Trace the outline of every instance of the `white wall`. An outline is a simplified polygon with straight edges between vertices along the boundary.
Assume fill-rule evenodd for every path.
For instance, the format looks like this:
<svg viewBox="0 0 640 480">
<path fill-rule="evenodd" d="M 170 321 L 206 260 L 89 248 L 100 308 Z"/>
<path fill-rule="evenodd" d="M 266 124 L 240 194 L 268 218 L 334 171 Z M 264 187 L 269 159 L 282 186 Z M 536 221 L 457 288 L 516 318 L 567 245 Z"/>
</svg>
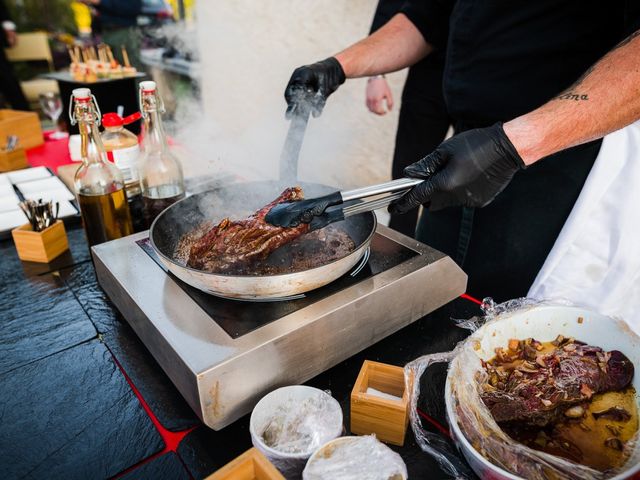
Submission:
<svg viewBox="0 0 640 480">
<path fill-rule="evenodd" d="M 202 95 L 210 138 L 200 168 L 242 172 L 247 178 L 275 178 L 278 173 L 278 160 L 288 124 L 284 118 L 285 104 L 282 93 L 294 67 L 328 57 L 367 34 L 377 0 L 199 0 L 197 4 L 197 20 L 198 40 L 202 66 Z M 397 119 L 397 105 L 391 114 L 379 118 L 368 111 L 364 103 L 365 79 L 349 80 L 330 98 L 322 116 L 309 122 L 301 155 L 299 175 L 302 180 L 326 183 L 340 187 L 362 185 L 385 180 L 389 177 Z M 389 76 L 397 103 L 405 74 L 401 73 Z M 189 164 L 187 171 L 198 170 Z"/>
</svg>

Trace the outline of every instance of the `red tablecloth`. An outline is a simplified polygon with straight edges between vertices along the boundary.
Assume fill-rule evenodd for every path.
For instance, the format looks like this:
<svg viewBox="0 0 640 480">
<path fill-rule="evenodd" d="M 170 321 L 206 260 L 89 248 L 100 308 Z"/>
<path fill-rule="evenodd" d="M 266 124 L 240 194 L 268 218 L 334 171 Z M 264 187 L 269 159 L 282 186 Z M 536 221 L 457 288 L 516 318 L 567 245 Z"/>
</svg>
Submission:
<svg viewBox="0 0 640 480">
<path fill-rule="evenodd" d="M 27 150 L 27 158 L 29 165 L 33 167 L 44 166 L 51 168 L 56 174 L 58 167 L 72 163 L 68 148 L 68 138 L 56 140 L 49 139 L 50 132 L 44 132 L 45 141 L 43 145 Z"/>
</svg>

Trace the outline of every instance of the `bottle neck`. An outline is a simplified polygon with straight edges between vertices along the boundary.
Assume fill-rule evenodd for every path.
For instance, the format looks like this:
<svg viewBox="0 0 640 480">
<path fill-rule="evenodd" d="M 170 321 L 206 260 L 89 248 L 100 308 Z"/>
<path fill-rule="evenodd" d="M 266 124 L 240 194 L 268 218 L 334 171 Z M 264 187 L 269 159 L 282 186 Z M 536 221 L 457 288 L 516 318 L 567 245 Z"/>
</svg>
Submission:
<svg viewBox="0 0 640 480">
<path fill-rule="evenodd" d="M 156 109 L 146 112 L 145 120 L 144 124 L 145 128 L 142 144 L 145 152 L 162 152 L 168 148 L 166 137 L 160 113 Z"/>
<path fill-rule="evenodd" d="M 104 162 L 106 158 L 106 151 L 103 144 L 96 120 L 96 114 L 90 103 L 82 102 L 76 103 L 76 115 L 79 131 L 81 138 L 81 155 L 82 161 L 86 164 Z"/>
</svg>

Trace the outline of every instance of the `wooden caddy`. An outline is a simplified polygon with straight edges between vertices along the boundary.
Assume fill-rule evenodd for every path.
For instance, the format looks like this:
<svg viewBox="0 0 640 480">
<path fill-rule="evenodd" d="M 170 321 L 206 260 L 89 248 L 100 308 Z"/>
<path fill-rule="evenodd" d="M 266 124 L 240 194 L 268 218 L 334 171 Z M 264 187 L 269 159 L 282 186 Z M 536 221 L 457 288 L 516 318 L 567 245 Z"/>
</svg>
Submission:
<svg viewBox="0 0 640 480">
<path fill-rule="evenodd" d="M 44 138 L 37 113 L 32 112 L 4 109 L 0 109 L 0 142 L 4 142 L 9 135 L 16 135 L 18 138 L 18 145 L 24 149 L 28 149 L 44 144 Z"/>
<path fill-rule="evenodd" d="M 251 448 L 206 478 L 206 480 L 285 480 L 285 478 L 268 460 L 264 455 L 255 448 Z"/>
<path fill-rule="evenodd" d="M 403 446 L 408 422 L 408 399 L 409 395 L 405 388 L 404 371 L 401 367 L 365 360 L 352 391 L 351 396 L 350 429 L 352 433 L 360 435 L 373 434 L 381 441 L 395 445 Z M 396 401 L 365 393 L 369 387 L 402 398 Z"/>
<path fill-rule="evenodd" d="M 0 172 L 6 172 L 26 168 L 29 166 L 27 160 L 26 154 L 23 148 L 16 148 L 16 149 L 9 151 L 0 150 Z"/>
<path fill-rule="evenodd" d="M 12 234 L 19 258 L 23 261 L 29 261 L 43 263 L 49 263 L 68 249 L 68 242 L 66 232 L 62 220 L 57 220 L 53 225 L 40 232 L 33 231 L 31 224 L 26 224 L 12 230 Z"/>
</svg>

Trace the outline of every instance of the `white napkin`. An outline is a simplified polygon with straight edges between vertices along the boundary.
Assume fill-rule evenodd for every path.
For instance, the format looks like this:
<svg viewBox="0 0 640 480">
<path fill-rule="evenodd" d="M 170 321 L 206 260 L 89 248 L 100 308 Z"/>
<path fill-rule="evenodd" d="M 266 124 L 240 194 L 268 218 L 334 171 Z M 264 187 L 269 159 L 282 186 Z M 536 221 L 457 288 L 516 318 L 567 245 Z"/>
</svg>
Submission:
<svg viewBox="0 0 640 480">
<path fill-rule="evenodd" d="M 398 401 L 402 401 L 401 397 L 396 396 L 370 387 L 368 387 L 366 391 L 366 394 L 389 400 Z"/>
<path fill-rule="evenodd" d="M 49 177 L 51 176 L 51 172 L 45 167 L 35 167 L 9 172 L 8 176 L 12 183 L 16 184 L 18 183 Z"/>
<path fill-rule="evenodd" d="M 11 229 L 22 225 L 29 222 L 24 213 L 20 210 L 13 210 L 15 211 L 0 212 L 0 231 Z"/>
<path fill-rule="evenodd" d="M 10 211 L 14 210 L 19 209 L 19 199 L 13 191 L 9 194 L 0 196 L 0 212 Z"/>
<path fill-rule="evenodd" d="M 23 194 L 27 194 L 40 192 L 48 190 L 56 190 L 63 189 L 68 190 L 63 182 L 58 178 L 54 176 L 46 178 L 33 180 L 24 182 L 20 182 L 15 185 Z"/>
<path fill-rule="evenodd" d="M 0 174 L 0 188 L 6 186 L 11 186 L 11 182 L 7 174 Z"/>
<path fill-rule="evenodd" d="M 543 299 L 566 299 L 606 314 L 624 319 L 636 332 L 640 333 L 640 121 L 604 137 L 600 152 L 577 201 L 561 232 L 527 296 Z"/>
<path fill-rule="evenodd" d="M 26 199 L 35 200 L 41 199 L 45 202 L 50 201 L 60 201 L 73 200 L 74 196 L 65 186 L 64 188 L 50 189 L 40 191 L 30 192 L 27 193 L 23 192 L 23 194 Z"/>
<path fill-rule="evenodd" d="M 79 212 L 76 209 L 70 202 L 66 201 L 60 201 L 59 203 L 59 207 L 58 218 L 61 218 L 69 216 L 75 215 Z"/>
</svg>

